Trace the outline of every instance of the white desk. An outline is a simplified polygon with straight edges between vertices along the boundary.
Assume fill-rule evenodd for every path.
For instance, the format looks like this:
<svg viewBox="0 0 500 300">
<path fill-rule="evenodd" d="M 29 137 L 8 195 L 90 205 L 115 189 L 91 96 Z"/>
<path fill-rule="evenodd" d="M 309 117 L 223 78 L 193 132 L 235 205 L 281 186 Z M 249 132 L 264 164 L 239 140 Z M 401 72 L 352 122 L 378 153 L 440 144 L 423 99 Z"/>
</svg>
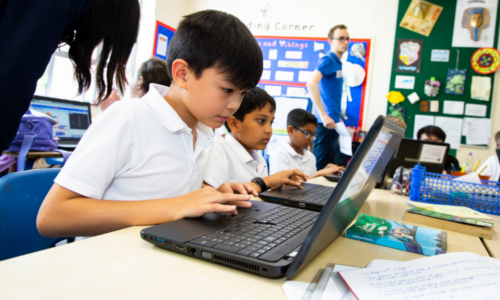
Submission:
<svg viewBox="0 0 500 300">
<path fill-rule="evenodd" d="M 131 227 L 64 246 L 46 250 L 0 262 L 0 299 L 66 299 L 70 298 L 87 299 L 224 299 L 285 299 L 281 286 L 285 279 L 271 280 L 167 251 L 156 247 L 140 239 L 140 230 L 145 227 Z M 416 254 L 339 237 L 309 264 L 294 280 L 310 282 L 319 267 L 324 267 L 329 262 L 362 267 L 374 259 L 410 260 L 424 257 Z M 374 190 L 361 212 L 403 222 L 406 197 L 392 195 L 386 190 Z M 469 251 L 484 255 L 488 255 L 479 238 L 452 232 L 448 232 L 448 252 Z M 332 184 L 322 178 L 311 181 L 323 184 Z"/>
</svg>

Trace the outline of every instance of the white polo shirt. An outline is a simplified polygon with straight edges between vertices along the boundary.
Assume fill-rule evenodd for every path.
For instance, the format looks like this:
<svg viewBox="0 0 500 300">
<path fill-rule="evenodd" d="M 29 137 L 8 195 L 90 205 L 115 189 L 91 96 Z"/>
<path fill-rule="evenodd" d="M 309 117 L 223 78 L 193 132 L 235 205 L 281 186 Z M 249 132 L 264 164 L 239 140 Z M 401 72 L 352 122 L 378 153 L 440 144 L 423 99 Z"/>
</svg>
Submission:
<svg viewBox="0 0 500 300">
<path fill-rule="evenodd" d="M 270 172 L 271 175 L 284 170 L 297 169 L 301 171 L 307 175 L 310 175 L 317 172 L 316 164 L 316 160 L 315 156 L 311 152 L 307 150 L 303 150 L 303 155 L 298 154 L 292 147 L 289 143 L 284 143 L 273 150 L 270 154 L 269 162 Z"/>
<path fill-rule="evenodd" d="M 268 170 L 266 161 L 260 153 L 252 150 L 251 154 L 230 134 L 226 134 L 225 138 L 221 136 L 215 138 L 214 142 L 210 148 L 210 152 L 208 161 L 205 172 L 205 181 L 213 187 L 218 188 L 223 182 L 235 182 L 240 183 L 245 182 L 249 182 L 256 177 L 264 177 L 268 176 Z"/>
<path fill-rule="evenodd" d="M 110 200 L 143 200 L 176 197 L 201 188 L 208 154 L 205 150 L 213 141 L 213 129 L 199 123 L 196 129 L 197 138 L 194 150 L 192 130 L 187 126 L 163 97 L 168 92 L 168 87 L 151 83 L 149 92 L 139 101 L 119 101 L 104 111 L 88 129 L 74 152 L 55 180 L 57 184 L 86 197 Z"/>
</svg>

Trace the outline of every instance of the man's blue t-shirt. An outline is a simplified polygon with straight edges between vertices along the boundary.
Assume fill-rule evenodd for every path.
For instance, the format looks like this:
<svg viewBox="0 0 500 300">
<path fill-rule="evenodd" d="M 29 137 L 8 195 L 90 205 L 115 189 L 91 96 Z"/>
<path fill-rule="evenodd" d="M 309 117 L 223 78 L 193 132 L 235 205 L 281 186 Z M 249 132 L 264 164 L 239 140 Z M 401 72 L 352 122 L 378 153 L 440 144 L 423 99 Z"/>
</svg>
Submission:
<svg viewBox="0 0 500 300">
<path fill-rule="evenodd" d="M 328 52 L 324 56 L 320 58 L 317 69 L 321 73 L 323 77 L 318 85 L 323 107 L 328 116 L 336 122 L 340 121 L 342 90 L 343 81 L 342 70 L 342 62 L 336 54 L 332 52 Z M 314 114 L 321 124 L 321 119 L 318 111 L 314 108 Z"/>
</svg>

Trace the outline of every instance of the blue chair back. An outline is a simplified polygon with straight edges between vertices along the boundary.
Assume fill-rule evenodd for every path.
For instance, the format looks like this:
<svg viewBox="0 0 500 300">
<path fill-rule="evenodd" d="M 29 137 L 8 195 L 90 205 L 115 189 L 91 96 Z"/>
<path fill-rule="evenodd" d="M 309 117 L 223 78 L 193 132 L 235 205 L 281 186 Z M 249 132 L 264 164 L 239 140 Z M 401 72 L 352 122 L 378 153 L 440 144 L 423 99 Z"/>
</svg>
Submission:
<svg viewBox="0 0 500 300">
<path fill-rule="evenodd" d="M 55 178 L 61 169 L 37 169 L 20 172 L 12 173 L 0 178 L 0 260 L 3 260 L 45 249 L 50 248 L 63 239 L 59 238 L 46 238 L 40 235 L 36 226 L 36 220 L 39 209 L 45 197 L 52 186 Z"/>
</svg>

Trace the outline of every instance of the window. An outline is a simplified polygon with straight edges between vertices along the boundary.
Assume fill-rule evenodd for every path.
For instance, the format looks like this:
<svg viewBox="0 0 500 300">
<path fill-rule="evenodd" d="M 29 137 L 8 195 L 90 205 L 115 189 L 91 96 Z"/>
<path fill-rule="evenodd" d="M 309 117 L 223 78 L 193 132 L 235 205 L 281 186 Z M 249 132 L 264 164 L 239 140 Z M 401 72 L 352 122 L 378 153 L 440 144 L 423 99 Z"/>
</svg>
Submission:
<svg viewBox="0 0 500 300">
<path fill-rule="evenodd" d="M 52 56 L 43 76 L 38 80 L 35 94 L 38 95 L 56 98 L 88 102 L 93 103 L 97 97 L 97 92 L 95 86 L 95 77 L 93 76 L 90 88 L 82 93 L 81 95 L 78 95 L 78 85 L 74 77 L 74 72 L 72 63 L 68 57 L 69 46 L 65 45 L 56 50 Z M 126 67 L 126 74 L 127 80 L 131 83 L 134 73 L 136 47 L 135 44 Z M 92 58 L 92 67 L 94 70 L 97 65 L 101 48 L 100 44 L 94 51 Z M 104 70 L 104 74 L 106 74 L 106 70 Z"/>
</svg>

